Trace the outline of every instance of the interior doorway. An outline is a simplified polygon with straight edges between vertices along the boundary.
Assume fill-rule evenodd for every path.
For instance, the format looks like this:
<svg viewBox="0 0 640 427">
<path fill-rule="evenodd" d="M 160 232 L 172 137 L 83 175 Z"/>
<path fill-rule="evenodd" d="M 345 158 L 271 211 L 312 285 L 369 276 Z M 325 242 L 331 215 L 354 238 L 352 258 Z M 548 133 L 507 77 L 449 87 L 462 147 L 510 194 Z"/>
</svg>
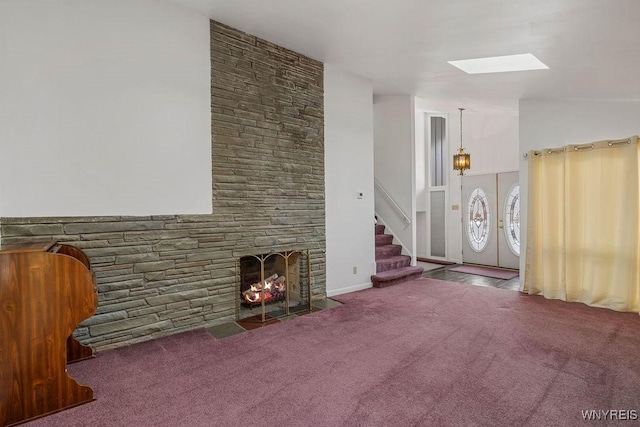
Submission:
<svg viewBox="0 0 640 427">
<path fill-rule="evenodd" d="M 477 264 L 519 269 L 520 237 L 520 203 L 518 176 L 518 172 L 506 172 L 506 173 L 466 176 L 462 177 L 462 234 L 463 262 Z"/>
</svg>

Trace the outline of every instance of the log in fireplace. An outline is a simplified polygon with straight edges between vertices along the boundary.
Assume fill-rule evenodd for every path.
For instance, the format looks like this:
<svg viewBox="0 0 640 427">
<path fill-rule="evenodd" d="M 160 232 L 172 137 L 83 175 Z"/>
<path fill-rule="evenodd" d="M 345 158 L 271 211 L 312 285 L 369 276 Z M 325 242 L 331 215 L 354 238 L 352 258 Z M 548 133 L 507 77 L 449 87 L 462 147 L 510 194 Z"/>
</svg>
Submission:
<svg viewBox="0 0 640 427">
<path fill-rule="evenodd" d="M 309 250 L 306 250 L 293 250 L 263 254 L 244 256 L 236 259 L 236 286 L 237 290 L 236 319 L 255 318 L 264 323 L 268 318 L 288 316 L 295 313 L 312 310 L 310 261 Z M 260 315 L 256 316 L 254 309 L 260 308 Z"/>
<path fill-rule="evenodd" d="M 269 277 L 261 281 L 250 285 L 249 289 L 242 291 L 241 296 L 243 304 L 251 307 L 259 305 L 263 302 L 268 303 L 279 301 L 285 298 L 286 292 L 286 278 L 276 273 Z"/>
</svg>

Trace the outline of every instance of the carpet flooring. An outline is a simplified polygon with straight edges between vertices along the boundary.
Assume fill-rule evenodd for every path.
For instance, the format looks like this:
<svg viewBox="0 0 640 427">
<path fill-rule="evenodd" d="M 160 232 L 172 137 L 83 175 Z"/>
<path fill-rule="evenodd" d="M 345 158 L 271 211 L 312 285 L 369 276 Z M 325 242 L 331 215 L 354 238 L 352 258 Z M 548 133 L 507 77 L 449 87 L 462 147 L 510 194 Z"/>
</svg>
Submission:
<svg viewBox="0 0 640 427">
<path fill-rule="evenodd" d="M 477 275 L 501 279 L 505 280 L 509 280 L 519 276 L 519 272 L 517 271 L 506 270 L 497 268 L 486 267 L 466 265 L 463 265 L 450 268 L 449 267 L 449 271 L 459 272 L 464 273 Z"/>
<path fill-rule="evenodd" d="M 421 278 L 384 289 L 369 289 L 337 297 L 344 305 L 218 340 L 200 330 L 99 353 L 97 358 L 68 366 L 70 373 L 82 383 L 94 386 L 96 401 L 29 423 L 34 426 L 312 426 L 556 426 L 595 425 L 582 419 L 582 410 L 638 410 L 640 403 L 640 316 L 545 299 L 510 291 Z"/>
</svg>

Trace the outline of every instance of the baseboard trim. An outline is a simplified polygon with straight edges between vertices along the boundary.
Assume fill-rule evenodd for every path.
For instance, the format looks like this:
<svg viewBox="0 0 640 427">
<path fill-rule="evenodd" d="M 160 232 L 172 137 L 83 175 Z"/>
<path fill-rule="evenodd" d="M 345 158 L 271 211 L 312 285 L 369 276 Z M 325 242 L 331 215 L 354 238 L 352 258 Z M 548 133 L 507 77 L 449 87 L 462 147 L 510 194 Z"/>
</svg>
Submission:
<svg viewBox="0 0 640 427">
<path fill-rule="evenodd" d="M 371 281 L 366 283 L 360 284 L 331 290 L 327 290 L 327 297 L 331 297 L 343 294 L 371 288 L 373 287 Z"/>
</svg>

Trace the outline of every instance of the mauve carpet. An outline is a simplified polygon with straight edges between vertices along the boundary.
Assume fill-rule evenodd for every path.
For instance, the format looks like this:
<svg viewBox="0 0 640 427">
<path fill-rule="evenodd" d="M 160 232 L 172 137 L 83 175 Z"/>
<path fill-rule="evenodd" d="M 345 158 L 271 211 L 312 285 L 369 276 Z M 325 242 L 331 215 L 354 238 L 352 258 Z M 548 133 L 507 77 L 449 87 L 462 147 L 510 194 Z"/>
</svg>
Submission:
<svg viewBox="0 0 640 427">
<path fill-rule="evenodd" d="M 219 340 L 200 330 L 101 353 L 95 359 L 71 365 L 68 371 L 82 383 L 94 386 L 97 401 L 31 422 L 33 426 L 444 426 L 567 426 L 589 424 L 582 421 L 581 410 L 640 409 L 640 316 L 545 299 L 511 291 L 426 279 L 418 279 L 388 288 L 370 289 L 337 297 L 345 305 Z"/>
</svg>

